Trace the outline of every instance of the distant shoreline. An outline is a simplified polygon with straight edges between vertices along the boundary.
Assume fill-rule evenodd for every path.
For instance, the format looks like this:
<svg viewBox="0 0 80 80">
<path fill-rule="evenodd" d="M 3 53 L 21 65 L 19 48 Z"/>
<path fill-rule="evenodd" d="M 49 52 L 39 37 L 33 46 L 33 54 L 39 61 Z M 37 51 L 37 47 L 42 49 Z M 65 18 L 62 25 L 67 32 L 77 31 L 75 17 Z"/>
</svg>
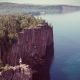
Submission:
<svg viewBox="0 0 80 80">
<path fill-rule="evenodd" d="M 77 11 L 80 11 L 80 6 L 64 5 L 39 5 L 25 4 L 12 3 L 6 2 L 0 2 L 0 14 L 4 14 L 2 15 L 7 14 L 26 14 L 39 15 L 44 13 L 45 14 L 54 14 L 65 13 Z"/>
</svg>

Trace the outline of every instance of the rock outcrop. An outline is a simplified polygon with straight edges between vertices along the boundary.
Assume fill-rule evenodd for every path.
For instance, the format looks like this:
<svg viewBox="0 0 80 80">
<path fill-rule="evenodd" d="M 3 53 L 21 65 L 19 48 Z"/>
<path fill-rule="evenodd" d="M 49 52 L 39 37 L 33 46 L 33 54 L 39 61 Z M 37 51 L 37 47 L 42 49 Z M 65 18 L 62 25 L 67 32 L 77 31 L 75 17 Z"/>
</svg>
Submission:
<svg viewBox="0 0 80 80">
<path fill-rule="evenodd" d="M 30 66 L 23 64 L 18 65 L 13 67 L 14 66 L 5 66 L 2 71 L 1 73 L 0 71 L 0 80 L 32 80 L 32 72 L 31 68 L 28 67 Z"/>
<path fill-rule="evenodd" d="M 0 47 L 0 51 L 1 59 L 4 64 L 8 64 L 12 66 L 15 66 L 19 64 L 19 59 L 21 58 L 23 62 L 23 64 L 28 64 L 31 68 L 31 69 L 35 71 L 35 72 L 32 76 L 32 80 L 50 80 L 50 78 L 49 73 L 51 64 L 52 58 L 54 54 L 53 39 L 53 31 L 52 27 L 51 27 L 47 24 L 46 24 L 42 26 L 38 26 L 37 28 L 33 28 L 25 29 L 21 32 L 20 32 L 17 40 L 13 45 L 8 47 L 8 40 L 6 41 L 5 39 L 3 43 L 4 45 Z"/>
</svg>

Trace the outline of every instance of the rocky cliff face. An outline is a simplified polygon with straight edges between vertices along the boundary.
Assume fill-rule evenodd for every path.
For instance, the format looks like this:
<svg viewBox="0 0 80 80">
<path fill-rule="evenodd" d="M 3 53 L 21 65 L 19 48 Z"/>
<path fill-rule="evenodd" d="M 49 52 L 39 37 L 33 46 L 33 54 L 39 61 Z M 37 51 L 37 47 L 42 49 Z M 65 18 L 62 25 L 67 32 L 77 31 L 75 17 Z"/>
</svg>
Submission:
<svg viewBox="0 0 80 80">
<path fill-rule="evenodd" d="M 53 47 L 54 49 L 53 44 L 54 46 L 53 41 L 53 32 L 52 28 L 48 25 L 43 25 L 45 26 L 40 27 L 42 26 L 39 27 L 39 25 L 37 28 L 25 29 L 21 32 L 20 31 L 19 36 L 17 40 L 13 45 L 8 47 L 8 40 L 6 41 L 5 39 L 3 43 L 4 45 L 0 47 L 0 52 L 1 58 L 4 64 L 8 64 L 12 66 L 15 66 L 19 64 L 19 60 L 20 58 L 22 59 L 22 63 L 24 64 L 28 64 L 31 68 L 31 69 L 35 71 L 35 72 L 32 77 L 32 80 L 50 80 L 49 73 L 50 68 L 53 55 L 54 55 L 54 51 Z"/>
</svg>

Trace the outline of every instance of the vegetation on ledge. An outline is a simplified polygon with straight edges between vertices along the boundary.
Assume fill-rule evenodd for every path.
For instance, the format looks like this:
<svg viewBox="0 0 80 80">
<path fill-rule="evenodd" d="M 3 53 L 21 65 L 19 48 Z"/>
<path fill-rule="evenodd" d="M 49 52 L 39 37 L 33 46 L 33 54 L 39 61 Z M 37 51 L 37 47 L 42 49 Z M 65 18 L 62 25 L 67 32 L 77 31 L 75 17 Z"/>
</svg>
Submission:
<svg viewBox="0 0 80 80">
<path fill-rule="evenodd" d="M 0 45 L 2 43 L 2 39 L 5 38 L 7 38 L 11 44 L 11 41 L 17 40 L 15 39 L 18 37 L 18 33 L 22 31 L 22 30 L 26 28 L 26 29 L 32 27 L 30 28 L 39 27 L 36 25 L 42 24 L 42 26 L 45 22 L 45 20 L 43 20 L 40 18 L 36 18 L 30 15 L 1 15 L 0 18 Z"/>
</svg>

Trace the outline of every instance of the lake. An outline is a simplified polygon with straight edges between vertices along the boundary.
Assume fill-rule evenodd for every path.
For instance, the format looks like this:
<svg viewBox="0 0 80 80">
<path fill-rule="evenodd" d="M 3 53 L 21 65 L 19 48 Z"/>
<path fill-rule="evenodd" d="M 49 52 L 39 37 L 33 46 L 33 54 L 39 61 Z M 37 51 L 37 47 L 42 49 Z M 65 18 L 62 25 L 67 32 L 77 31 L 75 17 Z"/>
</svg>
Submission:
<svg viewBox="0 0 80 80">
<path fill-rule="evenodd" d="M 54 42 L 54 58 L 53 63 L 51 69 L 51 80 L 80 80 L 80 12 L 73 12 L 75 13 L 61 14 L 55 14 L 51 15 L 47 14 L 45 15 L 41 15 L 42 18 L 46 20 L 46 21 L 52 25 L 53 25 Z"/>
</svg>

